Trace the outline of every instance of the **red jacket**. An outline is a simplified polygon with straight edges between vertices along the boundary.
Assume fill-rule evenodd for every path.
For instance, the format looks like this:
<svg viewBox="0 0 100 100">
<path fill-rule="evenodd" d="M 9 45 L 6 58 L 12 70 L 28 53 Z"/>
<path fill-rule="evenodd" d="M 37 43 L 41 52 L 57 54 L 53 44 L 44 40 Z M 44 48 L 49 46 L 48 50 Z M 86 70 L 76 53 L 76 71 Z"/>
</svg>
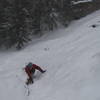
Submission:
<svg viewBox="0 0 100 100">
<path fill-rule="evenodd" d="M 40 71 L 42 74 L 44 71 L 44 70 L 40 68 L 40 67 L 35 64 L 33 64 L 31 68 L 27 67 L 25 67 L 25 72 L 28 74 L 29 78 L 32 78 L 32 75 L 31 70 L 35 70 L 35 69 Z"/>
</svg>

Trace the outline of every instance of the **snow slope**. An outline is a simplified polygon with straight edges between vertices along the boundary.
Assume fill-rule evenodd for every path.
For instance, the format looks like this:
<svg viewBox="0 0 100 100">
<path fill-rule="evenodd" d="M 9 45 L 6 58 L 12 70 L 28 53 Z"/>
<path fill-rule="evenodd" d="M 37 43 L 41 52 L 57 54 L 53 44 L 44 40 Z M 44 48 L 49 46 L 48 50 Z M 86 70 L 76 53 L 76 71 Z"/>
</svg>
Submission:
<svg viewBox="0 0 100 100">
<path fill-rule="evenodd" d="M 35 44 L 33 43 L 29 46 L 23 50 L 19 51 L 0 51 L 0 100 L 100 100 L 100 77 L 99 79 L 100 73 L 100 11 L 98 11 L 82 19 L 72 23 L 67 29 L 60 29 L 51 34 L 54 34 L 52 35 L 46 35 L 39 39 Z M 27 77 L 24 71 L 23 72 L 23 67 L 30 61 L 31 61 L 39 65 L 44 69 L 47 69 L 47 72 L 45 74 L 41 74 L 41 73 L 37 71 L 35 79 L 34 78 L 35 83 L 32 85 L 28 86 L 28 87 L 24 84 Z M 90 26 L 94 24 L 97 26 L 94 29 L 92 26 Z"/>
</svg>

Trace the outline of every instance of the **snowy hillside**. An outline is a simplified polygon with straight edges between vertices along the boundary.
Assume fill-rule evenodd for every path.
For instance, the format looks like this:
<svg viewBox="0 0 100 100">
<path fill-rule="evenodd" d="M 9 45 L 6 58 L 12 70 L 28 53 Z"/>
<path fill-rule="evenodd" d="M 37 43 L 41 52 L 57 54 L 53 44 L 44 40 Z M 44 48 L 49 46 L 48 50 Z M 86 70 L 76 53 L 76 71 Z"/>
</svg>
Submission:
<svg viewBox="0 0 100 100">
<path fill-rule="evenodd" d="M 48 36 L 46 35 L 44 36 L 35 43 L 30 44 L 28 47 L 20 51 L 0 51 L 0 100 L 100 100 L 100 11 L 98 11 L 82 19 L 72 23 L 67 29 L 60 29 L 57 31 Z M 30 61 L 31 61 L 41 66 L 43 69 L 47 69 L 47 72 L 44 74 L 42 74 L 37 71 L 35 79 L 33 80 L 36 82 L 28 87 L 24 84 L 27 77 L 24 71 L 23 72 L 23 67 Z"/>
</svg>

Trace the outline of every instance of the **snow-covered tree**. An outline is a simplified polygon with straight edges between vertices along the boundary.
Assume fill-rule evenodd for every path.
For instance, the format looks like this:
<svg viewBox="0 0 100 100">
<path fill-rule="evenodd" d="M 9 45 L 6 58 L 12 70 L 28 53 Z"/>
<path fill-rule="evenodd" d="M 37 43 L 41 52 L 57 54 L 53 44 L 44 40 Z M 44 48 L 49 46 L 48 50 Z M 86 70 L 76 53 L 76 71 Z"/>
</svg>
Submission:
<svg viewBox="0 0 100 100">
<path fill-rule="evenodd" d="M 29 41 L 30 40 L 29 37 L 28 29 L 27 28 L 29 14 L 28 11 L 29 4 L 28 6 L 29 3 L 28 0 L 14 0 L 11 4 L 10 8 L 8 10 L 8 19 L 9 27 L 7 33 L 7 38 L 8 36 L 7 41 L 7 45 L 10 47 L 14 45 L 16 45 L 16 46 L 19 50 L 24 44 L 24 43 Z"/>
</svg>

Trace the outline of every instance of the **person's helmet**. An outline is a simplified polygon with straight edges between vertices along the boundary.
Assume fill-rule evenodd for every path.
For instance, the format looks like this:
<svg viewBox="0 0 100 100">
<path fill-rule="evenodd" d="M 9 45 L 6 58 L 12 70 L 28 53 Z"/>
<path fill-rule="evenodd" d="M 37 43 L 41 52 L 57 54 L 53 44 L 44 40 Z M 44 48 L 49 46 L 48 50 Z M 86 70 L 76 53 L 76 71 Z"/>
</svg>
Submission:
<svg viewBox="0 0 100 100">
<path fill-rule="evenodd" d="M 29 62 L 27 66 L 30 67 L 32 67 L 33 63 L 32 65 L 32 62 Z"/>
</svg>

